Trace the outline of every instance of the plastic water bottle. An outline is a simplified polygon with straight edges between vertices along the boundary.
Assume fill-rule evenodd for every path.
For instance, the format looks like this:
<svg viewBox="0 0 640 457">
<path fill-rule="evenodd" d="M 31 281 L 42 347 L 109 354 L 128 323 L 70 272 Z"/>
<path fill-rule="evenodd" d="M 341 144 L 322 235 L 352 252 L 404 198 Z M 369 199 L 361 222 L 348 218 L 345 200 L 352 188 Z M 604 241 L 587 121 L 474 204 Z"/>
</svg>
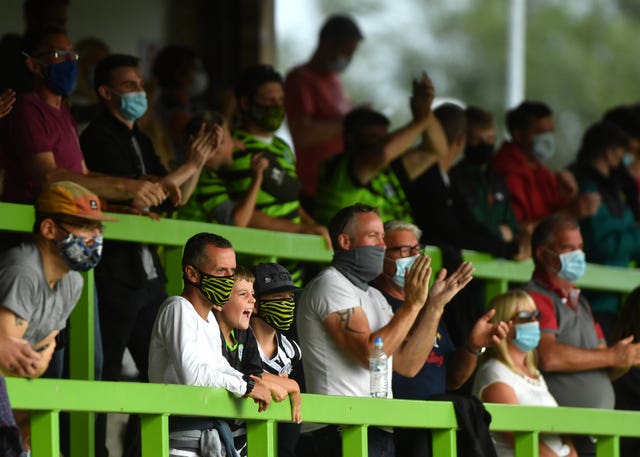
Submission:
<svg viewBox="0 0 640 457">
<path fill-rule="evenodd" d="M 388 358 L 383 349 L 383 343 L 382 338 L 376 336 L 374 343 L 374 348 L 369 358 L 370 386 L 370 397 L 387 398 L 388 390 Z"/>
</svg>

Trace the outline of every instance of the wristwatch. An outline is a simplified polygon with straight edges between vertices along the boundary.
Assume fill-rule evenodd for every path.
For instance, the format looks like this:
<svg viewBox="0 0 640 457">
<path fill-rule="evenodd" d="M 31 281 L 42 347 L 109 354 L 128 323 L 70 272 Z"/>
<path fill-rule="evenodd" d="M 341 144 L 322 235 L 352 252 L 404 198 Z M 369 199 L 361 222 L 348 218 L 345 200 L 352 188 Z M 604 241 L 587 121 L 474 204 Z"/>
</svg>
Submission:
<svg viewBox="0 0 640 457">
<path fill-rule="evenodd" d="M 486 347 L 482 347 L 477 350 L 475 350 L 467 343 L 465 346 L 466 351 L 473 355 L 478 356 L 482 355 L 486 350 Z"/>
<path fill-rule="evenodd" d="M 244 396 L 248 396 L 252 391 L 256 384 L 254 379 L 250 376 L 246 374 L 244 376 L 243 374 L 243 379 L 246 383 L 247 384 L 246 391 L 244 395 Z"/>
</svg>

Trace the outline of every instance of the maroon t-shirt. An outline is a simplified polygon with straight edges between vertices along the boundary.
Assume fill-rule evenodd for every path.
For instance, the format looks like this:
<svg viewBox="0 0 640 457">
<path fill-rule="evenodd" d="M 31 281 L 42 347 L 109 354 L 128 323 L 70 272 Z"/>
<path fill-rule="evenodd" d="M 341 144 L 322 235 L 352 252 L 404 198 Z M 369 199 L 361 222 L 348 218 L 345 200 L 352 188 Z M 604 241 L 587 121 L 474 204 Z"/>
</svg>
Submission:
<svg viewBox="0 0 640 457">
<path fill-rule="evenodd" d="M 3 200 L 14 202 L 33 202 L 41 189 L 33 174 L 32 162 L 38 153 L 53 152 L 56 168 L 82 173 L 83 155 L 80 148 L 76 124 L 66 106 L 56 108 L 45 103 L 32 91 L 18 97 L 14 108 L 7 122 L 8 129 L 2 146 L 4 157 L 3 164 L 6 170 L 5 176 Z"/>
</svg>

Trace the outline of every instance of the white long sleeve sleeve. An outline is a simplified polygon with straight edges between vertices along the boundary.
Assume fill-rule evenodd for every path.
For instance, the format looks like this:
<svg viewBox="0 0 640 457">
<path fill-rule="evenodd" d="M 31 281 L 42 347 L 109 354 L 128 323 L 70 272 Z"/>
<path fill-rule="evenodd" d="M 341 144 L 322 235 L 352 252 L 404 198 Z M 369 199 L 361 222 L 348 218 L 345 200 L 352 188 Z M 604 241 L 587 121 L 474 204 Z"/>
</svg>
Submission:
<svg viewBox="0 0 640 457">
<path fill-rule="evenodd" d="M 222 387 L 238 397 L 242 397 L 246 391 L 247 386 L 242 377 L 242 373 L 232 368 L 222 354 L 220 332 L 218 325 L 213 314 L 209 313 L 208 321 L 203 320 L 197 313 L 191 303 L 182 297 L 168 297 L 162 306 L 155 321 L 150 345 L 149 362 L 149 378 L 151 382 L 217 387 Z"/>
</svg>

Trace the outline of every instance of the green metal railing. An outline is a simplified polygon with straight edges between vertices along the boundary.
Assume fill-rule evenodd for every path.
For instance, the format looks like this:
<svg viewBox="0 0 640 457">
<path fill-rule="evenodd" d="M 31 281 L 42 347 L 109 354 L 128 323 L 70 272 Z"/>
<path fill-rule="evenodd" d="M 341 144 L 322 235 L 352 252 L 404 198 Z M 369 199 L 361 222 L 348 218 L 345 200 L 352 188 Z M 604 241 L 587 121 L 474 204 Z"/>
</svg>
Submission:
<svg viewBox="0 0 640 457">
<path fill-rule="evenodd" d="M 248 422 L 249 445 L 252 457 L 275 456 L 275 422 L 290 420 L 289 402 L 274 405 L 261 414 L 250 400 L 234 400 L 225 390 L 196 387 L 129 383 L 93 382 L 93 273 L 87 272 L 81 300 L 71 316 L 70 380 L 29 380 L 12 378 L 7 381 L 13 408 L 32 410 L 32 447 L 34 456 L 58 456 L 58 411 L 71 411 L 71 452 L 73 457 L 93 455 L 94 439 L 93 412 L 138 413 L 142 415 L 142 440 L 144 457 L 166 456 L 168 452 L 168 415 L 173 414 L 244 418 Z M 238 253 L 254 256 L 328 262 L 332 256 L 319 236 L 289 234 L 167 219 L 158 222 L 143 217 L 118 214 L 119 222 L 107 223 L 106 239 L 144 242 L 163 246 L 168 294 L 179 293 L 182 287 L 180 262 L 182 246 L 189 237 L 198 232 L 205 231 L 217 233 L 230 239 Z M 344 456 L 366 456 L 366 430 L 369 425 L 384 426 L 430 428 L 434 430 L 434 456 L 455 456 L 455 417 L 451 403 L 318 396 L 305 394 L 303 398 L 303 421 L 342 425 Z M 597 436 L 598 457 L 618 457 L 619 436 L 640 437 L 640 413 L 568 408 L 541 408 L 488 404 L 487 408 L 493 415 L 492 430 L 513 430 L 516 434 L 516 456 L 521 457 L 537 456 L 538 432 L 587 434 Z M 465 259 L 473 261 L 476 268 L 475 277 L 486 281 L 488 297 L 507 290 L 510 282 L 523 283 L 531 277 L 532 263 L 494 259 L 489 255 L 469 251 L 464 253 Z M 627 293 L 640 283 L 640 271 L 636 270 L 589 265 L 585 277 L 578 283 L 581 288 Z M 33 207 L 0 202 L 0 231 L 30 232 L 34 221 Z M 429 248 L 435 270 L 442 264 L 439 249 Z"/>
</svg>

